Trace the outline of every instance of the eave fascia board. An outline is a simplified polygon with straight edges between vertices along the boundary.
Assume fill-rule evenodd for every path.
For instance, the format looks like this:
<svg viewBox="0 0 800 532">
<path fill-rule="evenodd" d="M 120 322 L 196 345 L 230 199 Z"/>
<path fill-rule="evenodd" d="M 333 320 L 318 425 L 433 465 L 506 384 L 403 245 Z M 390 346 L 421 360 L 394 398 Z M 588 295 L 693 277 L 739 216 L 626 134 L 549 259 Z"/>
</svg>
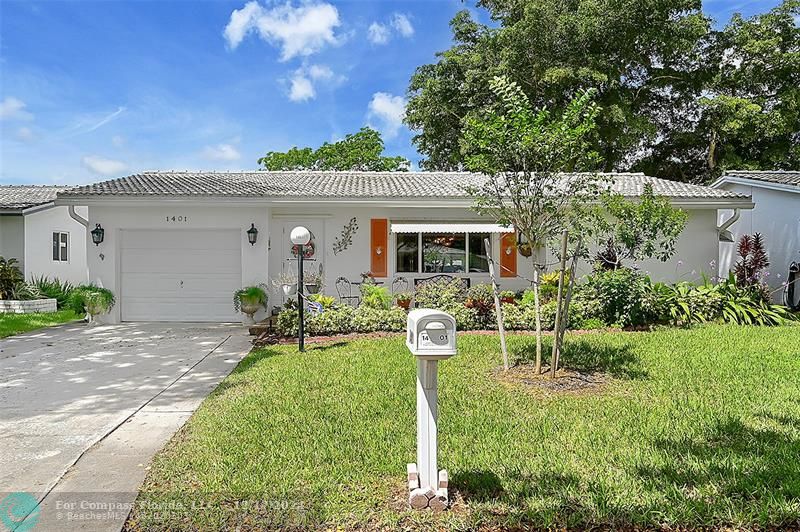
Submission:
<svg viewBox="0 0 800 532">
<path fill-rule="evenodd" d="M 722 176 L 709 186 L 713 188 L 719 188 L 724 184 L 728 183 L 733 184 L 738 184 L 746 186 L 753 186 L 772 190 L 783 191 L 793 193 L 800 193 L 800 187 L 746 178 L 731 176 Z"/>
</svg>

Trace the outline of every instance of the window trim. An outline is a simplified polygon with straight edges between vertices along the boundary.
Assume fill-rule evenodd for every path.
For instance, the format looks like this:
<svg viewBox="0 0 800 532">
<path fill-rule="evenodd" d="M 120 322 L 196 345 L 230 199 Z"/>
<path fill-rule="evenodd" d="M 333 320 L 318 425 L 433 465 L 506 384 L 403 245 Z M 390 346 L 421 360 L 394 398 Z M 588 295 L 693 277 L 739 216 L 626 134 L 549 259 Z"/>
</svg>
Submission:
<svg viewBox="0 0 800 532">
<path fill-rule="evenodd" d="M 473 232 L 460 232 L 451 234 L 463 234 L 465 238 L 465 271 L 461 273 L 451 272 L 424 272 L 423 241 L 423 232 L 417 232 L 417 271 L 399 271 L 397 262 L 398 258 L 397 249 L 397 234 L 392 234 L 391 248 L 393 253 L 392 262 L 392 269 L 394 274 L 399 275 L 425 275 L 429 276 L 442 274 L 447 275 L 463 277 L 478 276 L 488 276 L 490 271 L 480 272 L 470 272 L 470 251 L 469 236 L 475 234 L 487 234 L 493 250 L 495 246 L 495 235 L 491 233 Z M 446 232 L 442 234 L 450 234 Z"/>
<path fill-rule="evenodd" d="M 69 263 L 71 258 L 71 251 L 70 247 L 71 239 L 70 233 L 66 231 L 53 230 L 51 236 L 55 239 L 57 234 L 58 249 L 58 258 L 54 257 L 51 252 L 52 262 L 65 263 Z M 62 259 L 62 250 L 66 255 L 66 259 Z M 66 236 L 66 242 L 62 241 L 62 236 Z M 51 250 L 55 252 L 55 249 Z"/>
</svg>

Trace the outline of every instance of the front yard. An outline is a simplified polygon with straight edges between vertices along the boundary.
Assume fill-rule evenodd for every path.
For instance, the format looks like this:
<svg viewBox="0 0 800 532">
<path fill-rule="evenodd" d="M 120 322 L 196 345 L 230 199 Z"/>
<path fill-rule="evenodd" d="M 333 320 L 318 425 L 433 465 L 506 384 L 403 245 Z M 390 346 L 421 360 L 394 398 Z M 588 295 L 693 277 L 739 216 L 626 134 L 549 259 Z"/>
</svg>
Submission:
<svg viewBox="0 0 800 532">
<path fill-rule="evenodd" d="M 61 310 L 56 312 L 44 313 L 18 314 L 4 313 L 0 314 L 0 338 L 3 338 L 42 328 L 77 320 L 81 317 L 71 310 Z"/>
<path fill-rule="evenodd" d="M 602 371 L 604 383 L 578 391 L 552 392 L 519 380 L 498 379 L 499 356 L 496 336 L 463 334 L 459 339 L 459 356 L 440 364 L 440 466 L 450 471 L 452 508 L 440 514 L 410 512 L 406 509 L 405 464 L 415 460 L 415 368 L 401 338 L 344 341 L 311 346 L 303 356 L 292 345 L 253 351 L 219 387 L 155 461 L 127 526 L 132 529 L 215 529 L 223 527 L 331 526 L 404 527 L 477 527 L 625 525 L 730 525 L 800 526 L 800 326 L 766 328 L 716 325 L 689 329 L 667 329 L 649 333 L 604 333 L 568 337 L 565 365 L 586 375 Z M 513 335 L 509 346 L 518 361 L 532 358 L 534 337 Z"/>
</svg>

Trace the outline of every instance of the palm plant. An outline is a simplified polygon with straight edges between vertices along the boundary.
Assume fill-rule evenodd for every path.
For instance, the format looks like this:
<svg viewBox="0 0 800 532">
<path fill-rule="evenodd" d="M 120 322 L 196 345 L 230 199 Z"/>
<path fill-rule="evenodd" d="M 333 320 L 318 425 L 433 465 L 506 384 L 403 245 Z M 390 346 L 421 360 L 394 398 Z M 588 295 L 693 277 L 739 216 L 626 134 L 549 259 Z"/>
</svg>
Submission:
<svg viewBox="0 0 800 532">
<path fill-rule="evenodd" d="M 6 259 L 0 256 L 0 299 L 11 299 L 14 291 L 18 284 L 24 282 L 24 276 L 19 268 L 17 259 L 14 258 Z"/>
</svg>

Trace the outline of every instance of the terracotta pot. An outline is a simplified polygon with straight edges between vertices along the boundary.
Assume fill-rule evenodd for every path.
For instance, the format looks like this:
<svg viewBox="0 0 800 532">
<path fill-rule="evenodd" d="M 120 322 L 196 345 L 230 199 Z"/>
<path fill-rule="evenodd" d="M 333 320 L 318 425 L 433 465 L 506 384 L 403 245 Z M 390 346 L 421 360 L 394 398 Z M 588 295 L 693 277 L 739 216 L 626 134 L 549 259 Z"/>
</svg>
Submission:
<svg viewBox="0 0 800 532">
<path fill-rule="evenodd" d="M 501 303 L 511 304 L 515 304 L 516 302 L 515 298 L 513 297 L 501 297 L 500 299 Z"/>
<path fill-rule="evenodd" d="M 411 302 L 411 300 L 397 300 L 396 302 L 398 307 L 402 308 L 406 310 L 409 310 Z"/>
</svg>

